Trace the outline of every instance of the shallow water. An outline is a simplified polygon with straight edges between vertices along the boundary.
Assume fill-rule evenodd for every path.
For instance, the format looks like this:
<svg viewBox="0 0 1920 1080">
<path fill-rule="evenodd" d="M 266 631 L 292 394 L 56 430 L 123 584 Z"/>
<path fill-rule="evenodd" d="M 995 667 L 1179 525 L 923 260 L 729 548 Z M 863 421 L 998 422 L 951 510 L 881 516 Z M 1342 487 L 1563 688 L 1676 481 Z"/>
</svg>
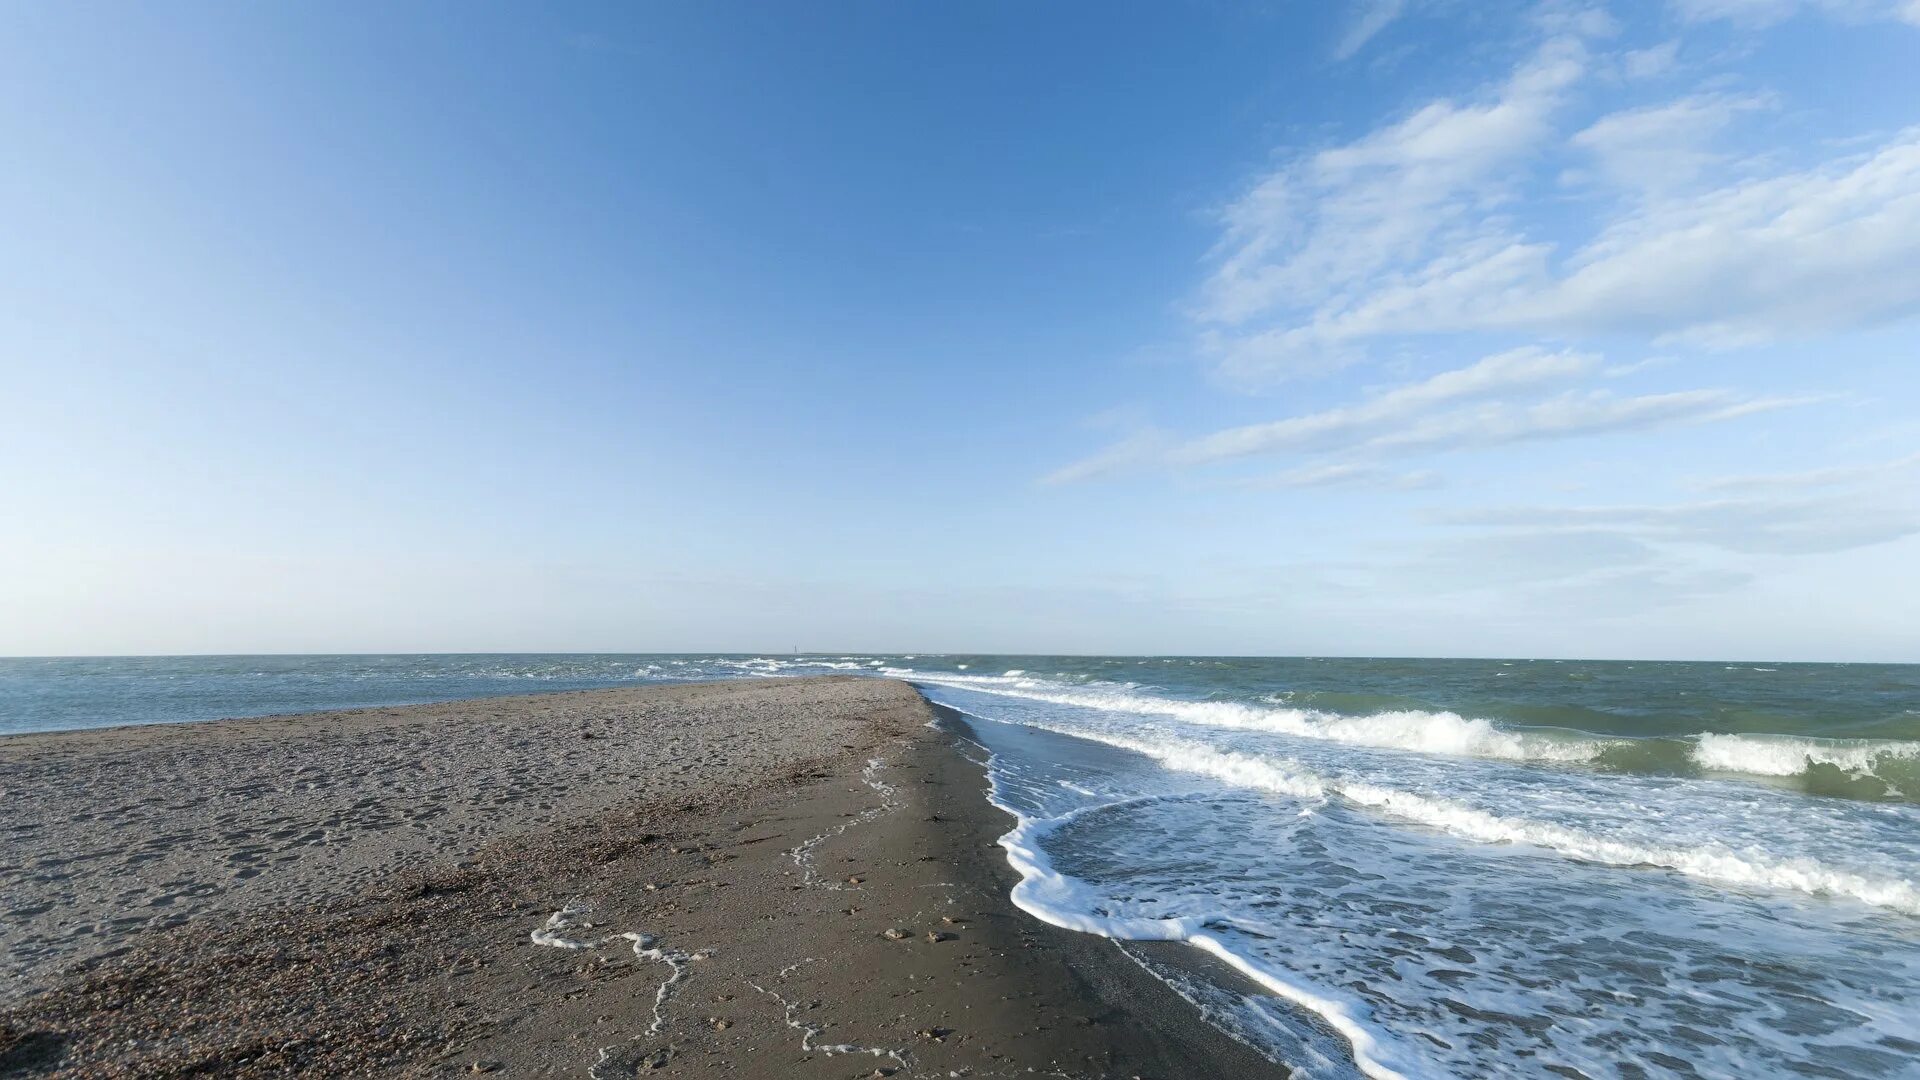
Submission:
<svg viewBox="0 0 1920 1080">
<path fill-rule="evenodd" d="M 1703 665 L 1654 666 L 1642 696 L 1622 670 L 1574 681 L 1573 708 L 1614 720 L 1544 730 L 1497 717 L 1549 710 L 1535 699 L 1551 681 L 1536 674 L 1518 695 L 1496 682 L 1477 703 L 1457 669 L 1429 702 L 1396 693 L 1383 711 L 1341 714 L 1290 686 L 1258 684 L 1255 661 L 1233 661 L 1235 686 L 1158 670 L 1155 682 L 1106 679 L 1072 667 L 914 670 L 932 698 L 970 715 L 974 736 L 992 753 L 993 798 L 1022 821 L 1003 843 L 1025 877 L 1014 899 L 1045 920 L 1118 938 L 1186 940 L 1229 961 L 1275 993 L 1245 998 L 1172 971 L 1160 972 L 1224 1026 L 1311 1076 L 1920 1076 L 1920 807 L 1887 762 L 1912 762 L 1913 695 L 1894 693 L 1912 669 L 1876 669 L 1864 693 L 1838 668 L 1755 689 Z M 1625 727 L 1688 749 L 1658 766 L 1617 761 Z M 1704 725 L 1733 714 L 1767 717 L 1770 730 L 1712 732 Z M 1818 718 L 1790 712 L 1825 678 L 1837 685 Z M 1870 744 L 1829 733 L 1865 729 L 1889 737 Z M 1499 663 L 1479 666 L 1482 679 L 1503 679 Z"/>
<path fill-rule="evenodd" d="M 1225 1028 L 1311 1076 L 1920 1076 L 1920 667 L 1476 661 L 846 655 L 841 657 L 653 656 L 332 657 L 0 661 L 0 731 L 175 720 L 721 677 L 858 672 L 913 678 L 935 701 L 962 711 L 990 757 L 994 799 L 1022 821 L 1002 843 L 1025 877 L 1014 899 L 1046 920 L 1120 938 L 1178 939 L 1215 953 L 1269 989 L 1251 997 L 1174 970 L 1158 971 Z"/>
</svg>

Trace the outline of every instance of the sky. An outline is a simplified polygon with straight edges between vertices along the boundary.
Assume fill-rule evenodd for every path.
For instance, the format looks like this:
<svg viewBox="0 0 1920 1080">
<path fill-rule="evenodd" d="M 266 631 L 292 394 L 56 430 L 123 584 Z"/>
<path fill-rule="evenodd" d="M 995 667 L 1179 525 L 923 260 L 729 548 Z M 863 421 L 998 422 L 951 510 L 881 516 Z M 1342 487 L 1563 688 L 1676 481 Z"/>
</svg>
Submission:
<svg viewBox="0 0 1920 1080">
<path fill-rule="evenodd" d="M 1187 3 L 23 4 L 0 5 L 0 654 L 472 651 L 829 651 L 1484 656 L 1920 661 L 1920 3 L 1915 0 L 1664 0 L 1635 4 L 1196 0 Z"/>
</svg>

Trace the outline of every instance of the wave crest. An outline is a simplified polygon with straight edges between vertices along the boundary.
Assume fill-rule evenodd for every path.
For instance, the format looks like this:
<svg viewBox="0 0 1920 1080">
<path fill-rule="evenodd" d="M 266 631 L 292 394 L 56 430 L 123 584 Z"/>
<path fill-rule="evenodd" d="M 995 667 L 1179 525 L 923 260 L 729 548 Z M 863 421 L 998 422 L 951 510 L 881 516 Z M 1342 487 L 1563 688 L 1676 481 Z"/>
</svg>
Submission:
<svg viewBox="0 0 1920 1080">
<path fill-rule="evenodd" d="M 1239 751 L 1226 751 L 1179 739 L 1147 739 L 1027 722 L 1030 726 L 1141 753 L 1174 770 L 1207 776 L 1233 786 L 1312 802 L 1336 796 L 1363 807 L 1476 843 L 1532 846 L 1574 859 L 1623 867 L 1658 867 L 1718 883 L 1848 898 L 1878 907 L 1920 917 L 1920 885 L 1910 878 L 1882 876 L 1830 865 L 1810 857 L 1781 855 L 1752 847 L 1737 849 L 1715 842 L 1679 844 L 1610 837 L 1571 826 L 1486 810 L 1458 801 L 1370 782 L 1323 777 L 1296 761 Z"/>
<path fill-rule="evenodd" d="M 1853 739 L 1830 739 L 1777 735 L 1704 733 L 1693 738 L 1692 758 L 1703 770 L 1797 779 L 1815 793 L 1870 798 L 1899 798 L 1920 801 L 1920 742 Z"/>
<path fill-rule="evenodd" d="M 1585 765 L 1613 771 L 1658 775 L 1692 775 L 1704 772 L 1792 780 L 1809 793 L 1872 800 L 1920 800 L 1920 742 L 1715 733 L 1667 737 L 1631 738 L 1549 728 L 1517 729 L 1450 711 L 1395 709 L 1355 716 L 1280 704 L 1260 705 L 1230 701 L 1191 701 L 1152 695 L 1131 684 L 1064 685 L 1017 670 L 998 676 L 958 674 L 885 667 L 883 674 L 1025 699 L 1101 711 L 1164 717 L 1203 727 L 1254 731 L 1389 750 L 1528 763 Z"/>
</svg>

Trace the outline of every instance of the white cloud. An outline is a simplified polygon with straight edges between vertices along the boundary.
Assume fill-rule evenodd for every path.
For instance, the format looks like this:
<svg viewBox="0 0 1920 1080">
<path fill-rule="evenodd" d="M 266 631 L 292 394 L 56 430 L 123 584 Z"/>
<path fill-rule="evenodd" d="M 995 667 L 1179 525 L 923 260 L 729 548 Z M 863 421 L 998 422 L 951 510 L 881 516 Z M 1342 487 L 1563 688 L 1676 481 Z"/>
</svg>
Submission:
<svg viewBox="0 0 1920 1080">
<path fill-rule="evenodd" d="M 1550 34 L 1505 77 L 1479 93 L 1432 101 L 1350 141 L 1290 156 L 1257 178 L 1224 210 L 1209 273 L 1192 306 L 1202 348 L 1228 378 L 1250 381 L 1329 371 L 1360 359 L 1375 339 L 1474 332 L 1536 334 L 1562 341 L 1607 334 L 1724 347 L 1860 328 L 1920 313 L 1920 127 L 1881 137 L 1866 150 L 1759 171 L 1768 158 L 1727 145 L 1736 118 L 1769 108 L 1772 98 L 1759 93 L 1697 92 L 1572 123 L 1581 83 L 1591 71 L 1654 73 L 1671 67 L 1679 44 L 1596 57 L 1592 49 L 1609 27 L 1577 12 L 1543 22 Z M 1553 188 L 1554 177 L 1603 179 L 1606 188 Z"/>
<path fill-rule="evenodd" d="M 1377 459 L 1717 422 L 1804 403 L 1804 399 L 1752 398 L 1719 388 L 1624 396 L 1602 389 L 1568 389 L 1568 384 L 1606 374 L 1597 355 L 1523 347 L 1378 393 L 1358 403 L 1257 424 L 1239 426 L 1181 442 L 1157 431 L 1135 436 L 1047 475 L 1043 483 L 1068 483 L 1138 466 L 1197 467 L 1270 454 L 1320 459 L 1278 477 L 1248 481 L 1251 486 L 1302 486 L 1364 476 L 1377 482 L 1388 474 L 1377 465 Z"/>
<path fill-rule="evenodd" d="M 1588 620 L 1642 615 L 1651 610 L 1684 603 L 1738 589 L 1754 581 L 1754 576 L 1743 571 L 1685 566 L 1649 566 L 1605 570 L 1529 590 L 1524 598 L 1538 614 L 1560 618 L 1575 610 Z"/>
<path fill-rule="evenodd" d="M 1403 14 L 1407 0 L 1360 0 L 1355 15 L 1333 51 L 1335 60 L 1346 60 L 1357 54 L 1370 40 Z"/>
<path fill-rule="evenodd" d="M 1705 546 L 1746 554 L 1806 554 L 1845 551 L 1920 533 L 1920 513 L 1910 504 L 1855 497 L 1840 496 L 1821 498 L 1761 498 L 1723 499 L 1681 504 L 1574 507 L 1512 507 L 1442 513 L 1432 519 L 1445 524 L 1539 530 L 1608 528 L 1622 530 L 1646 542 Z"/>
<path fill-rule="evenodd" d="M 1598 358 L 1570 352 L 1550 353 L 1530 347 L 1490 356 L 1467 367 L 1443 372 L 1425 380 L 1391 389 L 1359 404 L 1271 422 L 1228 429 L 1172 449 L 1171 457 L 1178 463 L 1194 464 L 1275 451 L 1337 448 L 1385 435 L 1437 405 L 1486 397 L 1543 385 L 1568 382 L 1599 369 Z"/>
<path fill-rule="evenodd" d="M 1697 197 L 1657 204 L 1614 223 L 1571 259 L 1560 280 L 1537 283 L 1531 295 L 1487 311 L 1488 321 L 1577 332 L 1635 333 L 1726 344 L 1835 331 L 1889 320 L 1920 311 L 1920 128 L 1904 132 L 1870 155 L 1799 172 L 1726 186 Z"/>
<path fill-rule="evenodd" d="M 1621 25 L 1604 6 L 1576 0 L 1538 0 L 1527 14 L 1526 22 L 1539 32 L 1548 35 L 1572 35 L 1589 39 L 1600 39 L 1613 37 L 1621 31 Z"/>
<path fill-rule="evenodd" d="M 1169 443 L 1168 438 L 1157 431 L 1146 429 L 1112 444 L 1102 452 L 1055 470 L 1040 478 L 1040 483 L 1049 486 L 1075 483 L 1153 463 L 1162 458 Z"/>
<path fill-rule="evenodd" d="M 1271 490 L 1317 488 L 1377 488 L 1393 490 L 1422 490 L 1439 486 L 1441 479 L 1434 471 L 1401 472 L 1356 462 L 1332 462 L 1304 466 L 1241 481 L 1236 486 L 1252 489 Z"/>
<path fill-rule="evenodd" d="M 1615 505 L 1517 505 L 1429 511 L 1421 516 L 1432 525 L 1473 530 L 1467 535 L 1432 547 L 1427 561 L 1442 570 L 1450 563 L 1471 564 L 1470 553 L 1482 552 L 1489 560 L 1519 564 L 1508 570 L 1481 569 L 1480 574 L 1510 573 L 1516 583 L 1535 579 L 1549 584 L 1527 592 L 1543 604 L 1570 603 L 1589 616 L 1617 608 L 1622 613 L 1734 589 L 1752 580 L 1776 558 L 1847 554 L 1920 534 L 1920 493 L 1907 474 L 1920 466 L 1920 454 L 1888 461 L 1780 474 L 1721 478 L 1698 485 L 1728 494 L 1690 501 Z"/>
<path fill-rule="evenodd" d="M 1698 390 L 1620 398 L 1605 391 L 1568 392 L 1544 402 L 1526 405 L 1494 403 L 1426 418 L 1406 429 L 1376 438 L 1361 448 L 1373 452 L 1441 451 L 1712 423 L 1806 403 L 1806 399 L 1749 399 L 1726 390 Z"/>
<path fill-rule="evenodd" d="M 1375 337 L 1480 331 L 1532 332 L 1566 338 L 1606 334 L 1727 346 L 1841 331 L 1895 320 L 1920 312 L 1920 128 L 1891 137 L 1870 153 L 1688 194 L 1634 200 L 1563 260 L 1554 243 L 1533 240 L 1489 212 L 1473 220 L 1475 200 L 1462 194 L 1439 209 L 1436 219 L 1451 221 L 1449 249 L 1391 248 L 1363 232 L 1345 266 L 1316 254 L 1317 246 L 1339 247 L 1330 234 L 1270 262 L 1246 256 L 1216 277 L 1217 292 L 1237 298 L 1229 310 L 1244 324 L 1263 300 L 1276 325 L 1230 335 L 1215 331 L 1207 340 L 1233 375 L 1302 369 L 1306 358 L 1335 358 Z M 1588 128 L 1586 145 L 1608 155 L 1615 175 L 1645 183 L 1660 161 L 1660 139 L 1682 129 L 1708 127 L 1742 104 L 1725 100 L 1713 105 L 1696 102 Z M 1697 152 L 1682 161 L 1695 172 L 1711 157 Z M 1301 279 L 1311 273 L 1331 284 L 1314 290 Z"/>
<path fill-rule="evenodd" d="M 1815 11 L 1850 22 L 1863 22 L 1889 19 L 1920 26 L 1920 0 L 1674 0 L 1673 6 L 1682 19 L 1692 22 L 1723 20 L 1750 27 L 1770 26 L 1805 10 Z"/>
<path fill-rule="evenodd" d="M 1603 530 L 1572 530 L 1556 533 L 1504 532 L 1442 540 L 1431 544 L 1418 558 L 1399 568 L 1403 575 L 1417 580 L 1422 587 L 1446 591 L 1562 581 L 1602 570 L 1647 566 L 1658 560 L 1657 552 L 1638 540 L 1618 532 Z"/>
<path fill-rule="evenodd" d="M 1882 484 L 1893 483 L 1911 491 L 1913 482 L 1907 474 L 1920 469 L 1920 452 L 1891 460 L 1864 464 L 1838 466 L 1781 473 L 1723 477 L 1703 481 L 1694 486 L 1708 490 L 1740 492 L 1790 491 L 1814 488 L 1834 488 L 1866 483 Z"/>
<path fill-rule="evenodd" d="M 1686 97 L 1660 105 L 1624 110 L 1603 117 L 1571 137 L 1569 145 L 1590 155 L 1601 176 L 1620 186 L 1640 191 L 1663 192 L 1691 185 L 1709 166 L 1725 159 L 1710 146 L 1715 138 L 1730 125 L 1738 113 L 1765 107 L 1766 99 L 1756 95 L 1705 94 Z"/>
<path fill-rule="evenodd" d="M 1673 5 L 1677 14 L 1686 21 L 1695 22 L 1726 20 L 1753 26 L 1769 25 L 1791 16 L 1801 5 L 1800 0 L 1674 0 Z"/>
<path fill-rule="evenodd" d="M 1659 77 L 1672 71 L 1678 66 L 1680 43 L 1678 39 L 1672 39 L 1661 44 L 1623 53 L 1620 58 L 1620 71 L 1627 79 L 1647 79 Z"/>
<path fill-rule="evenodd" d="M 1502 167 L 1525 156 L 1553 131 L 1549 119 L 1564 90 L 1582 75 L 1587 56 L 1578 38 L 1560 37 L 1546 43 L 1484 102 L 1437 101 L 1364 138 L 1318 152 L 1264 176 L 1222 213 L 1226 231 L 1214 250 L 1218 265 L 1205 289 L 1198 314 L 1203 320 L 1233 326 L 1299 298 L 1331 302 L 1382 270 L 1450 247 L 1478 211 L 1497 201 Z"/>
</svg>

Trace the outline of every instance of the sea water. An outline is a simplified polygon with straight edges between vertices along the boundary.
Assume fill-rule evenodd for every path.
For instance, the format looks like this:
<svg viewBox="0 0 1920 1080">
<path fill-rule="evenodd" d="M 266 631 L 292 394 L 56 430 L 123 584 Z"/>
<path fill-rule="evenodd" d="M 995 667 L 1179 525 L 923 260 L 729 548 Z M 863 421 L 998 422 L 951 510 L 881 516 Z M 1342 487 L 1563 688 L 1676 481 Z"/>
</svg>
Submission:
<svg viewBox="0 0 1920 1080">
<path fill-rule="evenodd" d="M 335 657 L 0 661 L 0 731 L 233 715 L 716 677 L 861 672 L 911 679 L 962 724 L 988 761 L 992 799 L 1019 822 L 1001 843 L 1022 877 L 1013 900 L 1039 919 L 1122 941 L 1182 941 L 1240 971 L 1230 982 L 1136 947 L 1129 951 L 1223 1028 L 1307 1076 L 1920 1076 L 1920 666 L 1453 660 L 852 656 Z"/>
</svg>

